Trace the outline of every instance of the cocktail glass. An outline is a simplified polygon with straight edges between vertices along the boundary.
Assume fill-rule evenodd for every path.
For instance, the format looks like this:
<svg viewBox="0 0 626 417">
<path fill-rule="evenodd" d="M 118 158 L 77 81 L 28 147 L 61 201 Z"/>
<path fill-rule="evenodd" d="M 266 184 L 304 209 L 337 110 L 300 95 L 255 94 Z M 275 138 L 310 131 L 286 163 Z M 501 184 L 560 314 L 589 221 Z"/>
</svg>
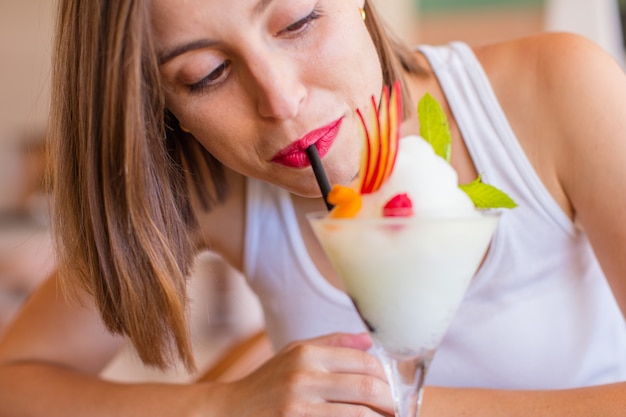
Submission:
<svg viewBox="0 0 626 417">
<path fill-rule="evenodd" d="M 487 249 L 499 217 L 498 211 L 485 211 L 462 217 L 434 216 L 394 217 L 361 219 L 353 218 L 348 219 L 330 218 L 324 213 L 310 213 L 308 219 L 317 237 L 371 335 L 376 350 L 384 366 L 393 393 L 396 417 L 418 417 L 422 399 L 424 379 L 429 365 Z"/>
</svg>

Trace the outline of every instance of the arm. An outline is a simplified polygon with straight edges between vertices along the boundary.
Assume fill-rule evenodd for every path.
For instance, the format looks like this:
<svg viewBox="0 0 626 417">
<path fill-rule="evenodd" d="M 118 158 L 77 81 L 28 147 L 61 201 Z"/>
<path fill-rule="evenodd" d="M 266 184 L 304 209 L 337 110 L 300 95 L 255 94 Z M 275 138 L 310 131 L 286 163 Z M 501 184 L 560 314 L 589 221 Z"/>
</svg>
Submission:
<svg viewBox="0 0 626 417">
<path fill-rule="evenodd" d="M 562 49 L 569 51 L 571 63 L 563 62 L 554 71 L 564 73 L 567 77 L 563 82 L 570 85 L 554 92 L 550 99 L 558 110 L 555 126 L 561 126 L 562 131 L 557 148 L 562 152 L 554 157 L 557 162 L 556 172 L 572 206 L 575 219 L 586 233 L 622 312 L 626 316 L 626 211 L 626 77 L 623 70 L 607 55 L 594 49 L 588 42 L 565 41 Z M 563 66 L 569 64 L 572 68 L 568 72 Z M 557 107 L 557 94 L 562 96 Z"/>
<path fill-rule="evenodd" d="M 542 35 L 533 38 L 494 48 L 481 54 L 500 100 L 526 152 L 542 180 L 562 208 L 587 234 L 622 311 L 626 313 L 626 169 L 626 77 L 614 60 L 590 42 L 571 35 Z M 559 416 L 578 417 L 601 416 L 606 417 L 622 415 L 626 409 L 626 382 L 615 384 L 564 390 L 528 391 L 428 387 L 424 395 L 423 416 L 540 417 Z"/>
<path fill-rule="evenodd" d="M 371 343 L 365 335 L 333 335 L 291 345 L 244 379 L 226 383 L 203 382 L 195 384 L 121 384 L 102 380 L 97 375 L 116 353 L 122 342 L 121 338 L 111 336 L 103 327 L 95 311 L 87 301 L 83 307 L 67 303 L 59 291 L 54 277 L 41 287 L 26 304 L 21 314 L 0 342 L 0 415 L 15 416 L 140 416 L 286 416 L 306 415 L 315 416 L 335 415 L 352 416 L 382 416 L 376 409 L 391 410 L 390 396 L 383 371 L 377 361 L 365 351 Z"/>
<path fill-rule="evenodd" d="M 516 417 L 553 417 L 557 416 L 578 417 L 601 417 L 622 416 L 625 408 L 626 383 L 576 389 L 545 391 L 516 391 L 480 389 L 463 389 L 432 387 L 427 387 L 424 396 L 422 412 L 422 417 L 467 416 L 493 417 L 497 416 Z"/>
<path fill-rule="evenodd" d="M 52 277 L 28 300 L 20 315 L 4 336 L 0 344 L 0 415 L 48 416 L 147 415 L 190 415 L 184 411 L 193 396 L 201 394 L 188 387 L 149 385 L 124 385 L 105 382 L 97 377 L 98 373 L 113 357 L 122 343 L 122 339 L 111 336 L 103 327 L 94 309 L 86 302 L 84 307 L 68 303 L 59 290 L 56 278 Z M 155 403 L 157 397 L 162 400 Z"/>
</svg>

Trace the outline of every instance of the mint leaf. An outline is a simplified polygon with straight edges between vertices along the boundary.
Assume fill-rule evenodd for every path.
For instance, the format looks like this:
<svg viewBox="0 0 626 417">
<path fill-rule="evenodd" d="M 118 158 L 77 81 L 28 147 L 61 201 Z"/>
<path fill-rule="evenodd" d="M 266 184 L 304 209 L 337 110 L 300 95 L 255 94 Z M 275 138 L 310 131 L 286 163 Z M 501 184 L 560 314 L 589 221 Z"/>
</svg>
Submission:
<svg viewBox="0 0 626 417">
<path fill-rule="evenodd" d="M 450 163 L 451 153 L 451 135 L 446 115 L 442 108 L 433 96 L 427 93 L 420 99 L 418 106 L 418 115 L 420 126 L 420 134 L 426 141 L 430 143 L 437 155 L 443 158 Z"/>
<path fill-rule="evenodd" d="M 511 209 L 517 207 L 517 203 L 509 197 L 506 193 L 491 185 L 481 182 L 481 176 L 480 176 L 470 183 L 459 186 L 470 198 L 477 208 L 507 208 Z"/>
<path fill-rule="evenodd" d="M 445 159 L 449 164 L 451 159 L 451 134 L 446 115 L 441 106 L 431 94 L 427 93 L 419 101 L 417 110 L 420 127 L 420 134 L 433 148 L 436 154 Z M 518 204 L 505 193 L 497 188 L 481 181 L 481 176 L 470 183 L 459 186 L 470 198 L 476 207 L 484 209 L 491 208 L 516 208 Z"/>
</svg>

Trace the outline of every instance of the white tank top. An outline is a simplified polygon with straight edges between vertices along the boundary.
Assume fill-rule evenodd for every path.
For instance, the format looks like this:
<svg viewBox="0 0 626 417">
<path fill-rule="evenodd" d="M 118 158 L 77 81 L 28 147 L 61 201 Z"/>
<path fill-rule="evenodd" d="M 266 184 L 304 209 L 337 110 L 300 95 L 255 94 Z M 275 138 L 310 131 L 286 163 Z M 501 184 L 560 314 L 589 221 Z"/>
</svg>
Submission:
<svg viewBox="0 0 626 417">
<path fill-rule="evenodd" d="M 461 42 L 441 47 L 422 47 L 442 86 L 474 163 L 483 180 L 505 190 L 520 206 L 503 214 L 490 249 L 431 365 L 426 382 L 436 385 L 533 389 L 565 388 L 626 380 L 626 324 L 589 245 L 586 235 L 573 224 L 553 199 L 538 177 L 521 148 L 500 106 L 482 69 L 470 48 Z M 329 284 L 315 267 L 306 250 L 288 192 L 257 180 L 248 180 L 247 219 L 244 271 L 251 286 L 261 299 L 268 334 L 277 350 L 291 341 L 336 332 L 361 332 L 365 329 L 347 296 Z"/>
</svg>

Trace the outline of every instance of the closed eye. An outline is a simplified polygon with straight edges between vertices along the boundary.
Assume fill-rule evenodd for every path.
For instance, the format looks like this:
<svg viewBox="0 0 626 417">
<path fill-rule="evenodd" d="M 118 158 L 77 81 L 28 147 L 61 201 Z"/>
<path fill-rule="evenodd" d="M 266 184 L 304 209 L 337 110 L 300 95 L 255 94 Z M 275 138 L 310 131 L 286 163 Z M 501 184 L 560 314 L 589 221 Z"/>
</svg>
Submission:
<svg viewBox="0 0 626 417">
<path fill-rule="evenodd" d="M 288 26 L 282 30 L 278 32 L 278 35 L 291 35 L 296 34 L 308 28 L 309 24 L 321 17 L 321 15 L 318 10 L 313 10 L 310 14 L 294 23 Z"/>
<path fill-rule="evenodd" d="M 193 93 L 201 92 L 205 90 L 210 87 L 214 87 L 224 80 L 227 75 L 231 65 L 231 61 L 224 61 L 224 62 L 203 79 L 196 83 L 190 85 L 189 88 L 190 92 Z"/>
</svg>

